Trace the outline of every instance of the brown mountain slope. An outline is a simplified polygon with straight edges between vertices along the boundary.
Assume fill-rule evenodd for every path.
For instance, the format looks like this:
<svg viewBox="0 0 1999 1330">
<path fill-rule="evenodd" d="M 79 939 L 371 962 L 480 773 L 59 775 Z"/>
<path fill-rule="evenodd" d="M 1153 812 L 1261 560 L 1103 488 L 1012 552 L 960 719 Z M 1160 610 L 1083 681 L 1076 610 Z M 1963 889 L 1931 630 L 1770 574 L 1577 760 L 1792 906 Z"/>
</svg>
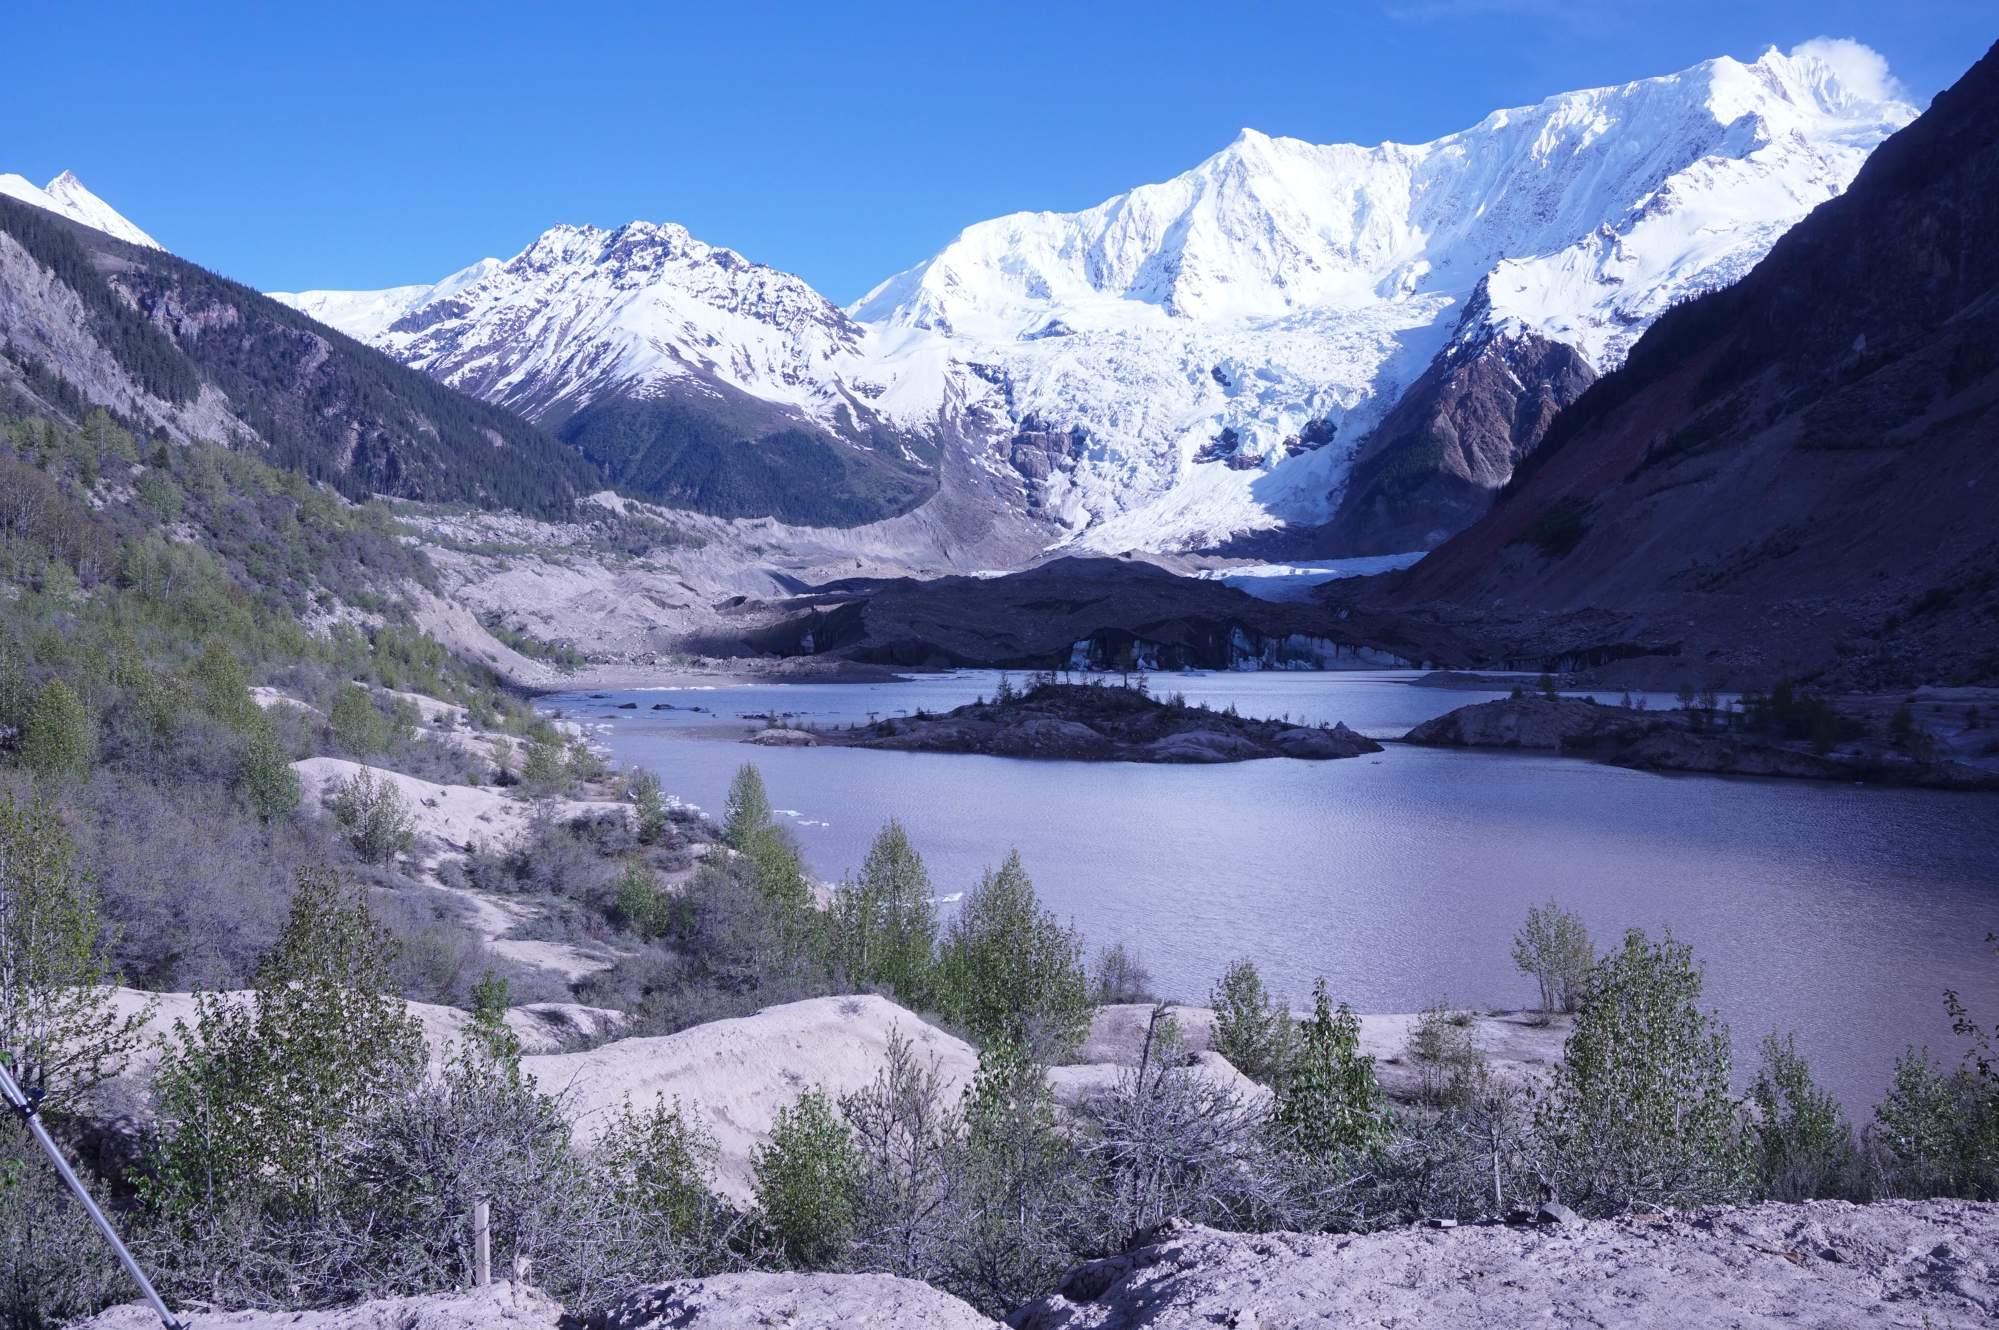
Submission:
<svg viewBox="0 0 1999 1330">
<path fill-rule="evenodd" d="M 160 250 L 137 247 L 11 198 L 0 198 L 0 411 L 43 415 L 75 425 L 101 406 L 143 434 L 181 442 L 200 439 L 260 450 L 267 461 L 328 483 L 354 499 L 371 494 L 561 515 L 577 496 L 605 486 L 603 475 L 564 443 L 507 411 L 463 395 L 254 291 Z"/>
<path fill-rule="evenodd" d="M 1528 333 L 1502 333 L 1487 324 L 1487 300 L 1482 283 L 1451 341 L 1362 444 L 1334 521 L 1312 541 L 1315 552 L 1337 557 L 1429 548 L 1462 530 L 1485 513 L 1522 458 L 1540 442 L 1558 411 L 1575 400 L 1597 376 L 1575 348 Z"/>
<path fill-rule="evenodd" d="M 1620 615 L 1621 632 L 1738 676 L 1828 672 L 1848 681 L 1895 686 L 1916 678 L 1999 680 L 1999 48 L 1993 49 L 1921 117 L 1876 151 L 1846 194 L 1822 206 L 1784 238 L 1742 282 L 1671 311 L 1638 343 L 1624 369 L 1598 382 L 1560 415 L 1489 514 L 1387 588 L 1394 605 L 1451 616 L 1483 615 L 1494 635 L 1527 642 L 1585 608 Z"/>
</svg>

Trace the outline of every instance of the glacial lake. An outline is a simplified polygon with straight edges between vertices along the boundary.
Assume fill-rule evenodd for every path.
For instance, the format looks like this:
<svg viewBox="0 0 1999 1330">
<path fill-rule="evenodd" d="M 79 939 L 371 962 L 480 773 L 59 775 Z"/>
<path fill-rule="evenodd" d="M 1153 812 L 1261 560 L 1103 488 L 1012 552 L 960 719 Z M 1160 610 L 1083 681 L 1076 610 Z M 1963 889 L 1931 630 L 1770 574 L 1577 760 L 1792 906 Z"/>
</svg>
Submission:
<svg viewBox="0 0 1999 1330">
<path fill-rule="evenodd" d="M 1705 965 L 1708 998 L 1732 1027 L 1741 1077 L 1766 1032 L 1793 1030 L 1819 1075 L 1861 1118 L 1872 1109 L 1902 1048 L 1925 1044 L 1954 1066 L 1959 1051 L 1940 1002 L 1955 987 L 1984 1022 L 1999 1021 L 1999 962 L 1982 939 L 1999 928 L 1999 796 L 1754 779 L 1654 775 L 1550 756 L 1390 747 L 1379 755 L 1325 763 L 1280 759 L 1216 766 L 1101 764 L 840 749 L 753 747 L 740 742 L 766 711 L 821 728 L 924 708 L 943 711 L 994 690 L 997 673 L 960 672 L 881 684 L 789 684 L 557 695 L 543 705 L 590 725 L 620 763 L 654 769 L 667 791 L 718 816 L 731 776 L 754 760 L 816 876 L 833 881 L 855 870 L 885 819 L 901 818 L 947 902 L 1016 846 L 1046 905 L 1074 921 L 1094 949 L 1120 939 L 1140 950 L 1162 995 L 1199 1003 L 1231 958 L 1251 956 L 1275 990 L 1302 1006 L 1318 974 L 1359 1011 L 1412 1011 L 1437 998 L 1486 1008 L 1530 1005 L 1536 989 L 1512 968 L 1510 942 L 1529 905 L 1554 898 L 1583 914 L 1601 950 L 1632 926 L 1673 930 Z M 1401 673 L 1155 675 L 1154 689 L 1262 716 L 1343 722 L 1376 738 L 1396 737 L 1421 720 L 1497 694 L 1415 686 Z"/>
</svg>

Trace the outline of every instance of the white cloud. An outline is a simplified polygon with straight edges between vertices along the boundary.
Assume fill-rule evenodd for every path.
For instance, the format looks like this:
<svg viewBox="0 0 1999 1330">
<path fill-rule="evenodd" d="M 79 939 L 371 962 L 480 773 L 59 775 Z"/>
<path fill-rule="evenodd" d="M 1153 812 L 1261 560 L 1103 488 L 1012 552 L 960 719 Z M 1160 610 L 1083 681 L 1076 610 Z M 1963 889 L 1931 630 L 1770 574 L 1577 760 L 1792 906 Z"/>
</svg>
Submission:
<svg viewBox="0 0 1999 1330">
<path fill-rule="evenodd" d="M 1899 80 L 1894 77 L 1885 58 L 1871 47 L 1852 39 L 1820 36 L 1800 43 L 1789 52 L 1792 58 L 1815 58 L 1830 67 L 1843 85 L 1857 96 L 1871 101 L 1906 100 L 1906 92 Z"/>
</svg>

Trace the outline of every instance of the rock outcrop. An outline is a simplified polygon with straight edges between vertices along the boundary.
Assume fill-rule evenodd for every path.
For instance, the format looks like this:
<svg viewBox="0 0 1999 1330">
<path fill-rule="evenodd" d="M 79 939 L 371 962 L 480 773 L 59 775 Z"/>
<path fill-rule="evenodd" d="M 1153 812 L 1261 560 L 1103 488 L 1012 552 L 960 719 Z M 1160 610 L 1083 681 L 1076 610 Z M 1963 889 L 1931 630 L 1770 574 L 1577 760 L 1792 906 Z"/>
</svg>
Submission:
<svg viewBox="0 0 1999 1330">
<path fill-rule="evenodd" d="M 1404 641 L 1354 611 L 1343 614 L 1315 604 L 1264 601 L 1214 580 L 1185 577 L 1142 559 L 1071 556 L 1002 576 L 949 576 L 929 578 L 846 578 L 817 585 L 794 599 L 802 613 L 713 646 L 716 654 L 752 651 L 788 656 L 815 655 L 904 668 L 925 667 L 1116 669 L 1123 659 L 1153 670 L 1398 668 L 1442 656 L 1427 638 Z"/>
<path fill-rule="evenodd" d="M 1461 1326 L 1508 1330 L 1547 1326 L 1671 1326 L 1678 1330 L 1742 1330 L 1749 1327 L 1911 1327 L 1988 1324 L 1999 1312 L 1999 1204 L 1921 1202 L 1773 1204 L 1646 1220 L 1387 1231 L 1370 1235 L 1225 1234 L 1197 1227 L 1177 1227 L 1152 1246 L 1073 1270 L 1059 1291 L 1020 1310 L 1010 1321 L 1019 1330 L 1188 1330 L 1218 1326 L 1265 1327 L 1339 1326 L 1344 1330 Z"/>
<path fill-rule="evenodd" d="M 1606 707 L 1584 699 L 1523 697 L 1467 705 L 1420 724 L 1406 734 L 1402 742 L 1430 746 L 1538 749 L 1559 752 L 1610 737 L 1641 733 L 1648 713 Z"/>
<path fill-rule="evenodd" d="M 1315 546 L 1335 556 L 1431 548 L 1483 515 L 1518 463 L 1538 444 L 1558 411 L 1576 399 L 1598 375 L 1587 359 L 1572 346 L 1527 332 L 1507 332 L 1492 325 L 1487 282 L 1482 281 L 1466 308 L 1452 340 L 1361 444 L 1336 516 Z"/>
</svg>

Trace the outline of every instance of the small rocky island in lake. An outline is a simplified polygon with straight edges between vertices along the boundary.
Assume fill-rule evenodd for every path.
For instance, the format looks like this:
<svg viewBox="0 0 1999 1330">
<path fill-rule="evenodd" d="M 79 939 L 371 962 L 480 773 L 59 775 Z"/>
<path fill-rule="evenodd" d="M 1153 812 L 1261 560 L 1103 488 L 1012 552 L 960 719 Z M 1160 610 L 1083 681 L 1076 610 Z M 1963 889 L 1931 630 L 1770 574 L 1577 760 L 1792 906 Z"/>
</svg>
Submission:
<svg viewBox="0 0 1999 1330">
<path fill-rule="evenodd" d="M 1767 695 L 1747 695 L 1740 708 L 1694 707 L 1663 711 L 1604 705 L 1585 698 L 1524 695 L 1465 706 L 1416 726 L 1401 742 L 1428 746 L 1545 750 L 1645 770 L 1833 780 L 1964 790 L 1999 790 L 1999 757 L 1977 731 L 1981 715 L 1976 705 L 1953 701 L 1929 703 L 1930 713 L 1919 720 L 1909 704 L 1878 715 L 1782 687 Z"/>
<path fill-rule="evenodd" d="M 1220 763 L 1279 757 L 1324 760 L 1380 752 L 1382 746 L 1341 724 L 1325 727 L 1249 718 L 1122 686 L 1052 683 L 1043 677 L 1018 692 L 1003 682 L 999 696 L 939 714 L 898 717 L 839 731 L 790 731 L 786 740 L 754 740 L 915 751 L 965 753 L 1074 760 L 1167 763 Z"/>
</svg>

